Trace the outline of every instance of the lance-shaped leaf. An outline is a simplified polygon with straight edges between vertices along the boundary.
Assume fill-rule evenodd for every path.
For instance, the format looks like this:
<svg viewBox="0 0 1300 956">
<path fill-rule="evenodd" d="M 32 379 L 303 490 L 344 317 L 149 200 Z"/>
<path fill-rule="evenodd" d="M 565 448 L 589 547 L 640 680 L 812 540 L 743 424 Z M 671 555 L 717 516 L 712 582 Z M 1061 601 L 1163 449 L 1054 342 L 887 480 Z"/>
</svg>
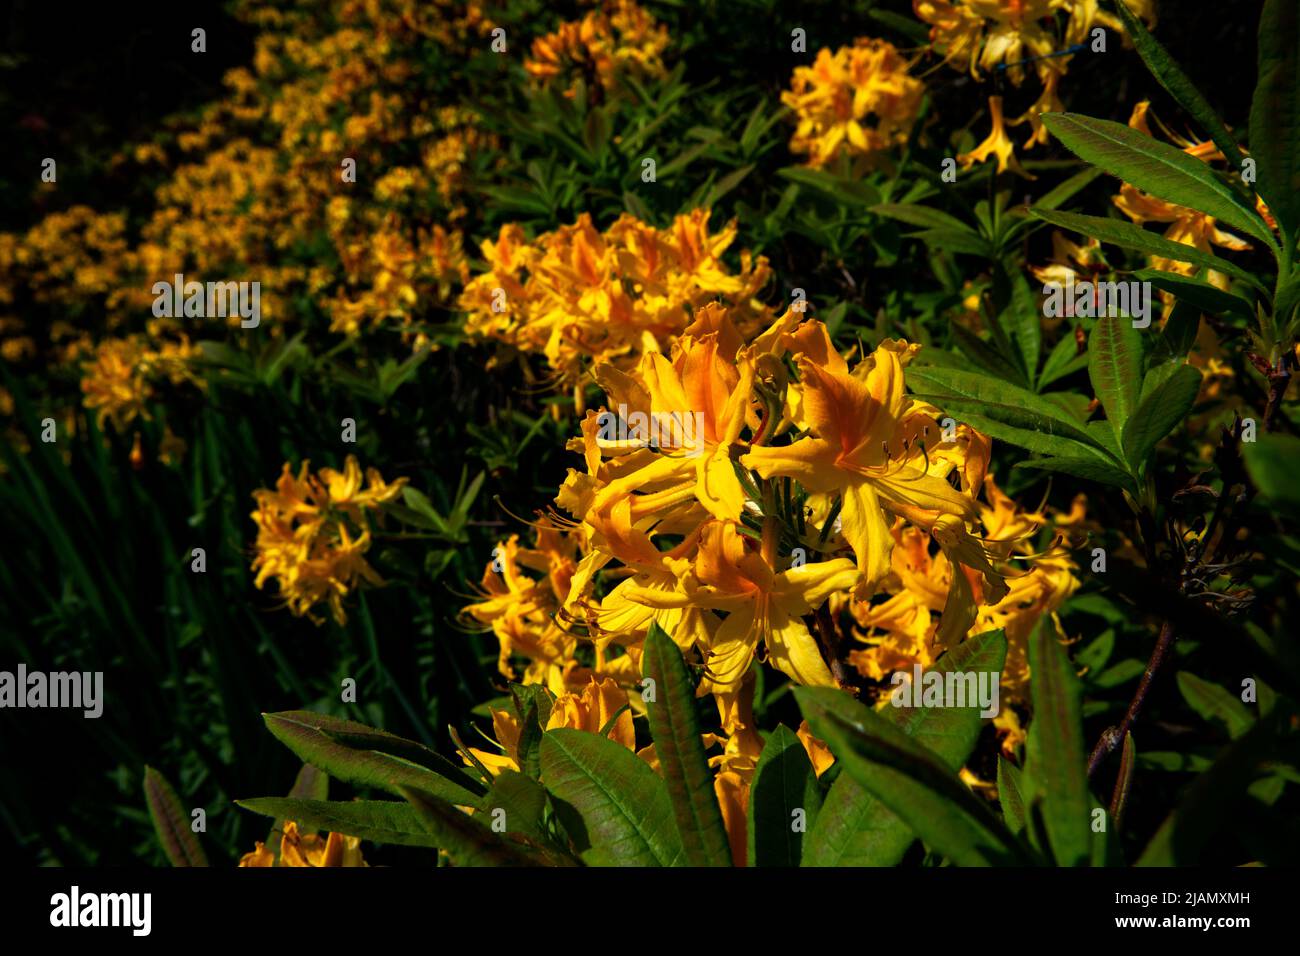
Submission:
<svg viewBox="0 0 1300 956">
<path fill-rule="evenodd" d="M 1265 223 L 1243 199 L 1219 177 L 1208 164 L 1174 147 L 1121 123 L 1069 113 L 1047 113 L 1042 120 L 1051 133 L 1075 154 L 1139 189 L 1172 203 L 1204 212 L 1247 233 L 1272 248 L 1276 243 Z"/>
<path fill-rule="evenodd" d="M 997 785 L 999 800 L 1003 813 L 1003 820 L 1012 834 L 1018 834 L 1025 828 L 1025 811 L 1022 790 L 1022 771 L 1000 754 L 998 758 Z"/>
<path fill-rule="evenodd" d="M 1126 470 L 1113 463 L 1092 458 L 1051 456 L 1016 462 L 1012 467 L 1035 469 L 1062 473 L 1133 491 L 1136 486 L 1132 477 Z"/>
<path fill-rule="evenodd" d="M 421 789 L 459 805 L 476 806 L 485 789 L 435 753 L 417 743 L 350 721 L 304 711 L 290 711 L 263 715 L 266 724 L 273 734 L 300 757 L 338 779 L 355 785 L 372 786 L 400 796 L 402 787 Z M 384 752 L 373 747 L 382 747 L 397 753 Z M 419 757 L 422 762 L 417 762 L 409 757 Z"/>
<path fill-rule="evenodd" d="M 1255 716 L 1238 697 L 1219 685 L 1214 684 L 1186 671 L 1179 671 L 1176 676 L 1177 685 L 1181 694 L 1190 707 L 1207 720 L 1222 724 L 1231 738 L 1236 739 L 1244 735 L 1255 722 Z"/>
<path fill-rule="evenodd" d="M 1157 443 L 1183 422 L 1194 406 L 1201 385 L 1201 373 L 1191 366 L 1171 363 L 1151 369 L 1147 374 L 1138 406 L 1124 426 L 1122 439 L 1125 458 L 1133 469 L 1141 466 Z"/>
<path fill-rule="evenodd" d="M 934 850 L 961 866 L 1004 865 L 1027 862 L 1022 850 L 1007 829 L 946 765 L 933 753 L 880 716 L 841 691 L 828 688 L 796 687 L 794 692 L 814 732 L 821 737 L 844 764 L 844 770 L 900 818 Z"/>
<path fill-rule="evenodd" d="M 151 767 L 146 766 L 143 784 L 148 807 L 157 835 L 168 859 L 175 867 L 205 867 L 209 865 L 206 855 L 190 827 L 190 815 L 183 807 L 174 789 L 162 774 Z"/>
<path fill-rule="evenodd" d="M 912 829 L 849 773 L 841 773 L 831 787 L 804 844 L 802 866 L 894 866 L 900 861 L 917 836 Z M 880 716 L 933 752 L 951 771 L 957 771 L 972 752 L 983 722 L 978 706 L 957 708 L 889 707 L 880 710 Z M 1008 645 L 1001 629 L 974 636 L 945 653 L 926 673 L 1002 672 Z"/>
<path fill-rule="evenodd" d="M 662 776 L 667 786 L 688 866 L 730 866 L 732 861 L 729 844 L 713 784 L 713 777 L 704 749 L 691 680 L 680 650 L 658 625 L 652 625 L 645 642 L 642 671 L 655 682 L 656 694 L 647 704 L 648 717 Z"/>
<path fill-rule="evenodd" d="M 1144 357 L 1141 336 L 1129 319 L 1106 315 L 1098 320 L 1089 339 L 1089 374 L 1095 394 L 1102 404 L 1116 440 L 1121 438 L 1124 425 L 1136 408 L 1140 399 L 1144 370 Z"/>
<path fill-rule="evenodd" d="M 1061 406 L 1037 394 L 1003 381 L 991 380 L 988 376 L 956 369 L 929 366 L 907 370 L 908 385 L 921 397 L 982 431 L 984 427 L 971 420 L 976 417 L 995 430 L 992 435 L 1044 454 L 1109 459 L 1101 444 L 1089 435 L 1083 422 L 1072 419 Z"/>
<path fill-rule="evenodd" d="M 482 823 L 432 794 L 400 785 L 401 794 L 414 808 L 433 844 L 445 852 L 454 864 L 461 866 L 537 866 L 551 862 L 532 849 L 507 839 Z"/>
<path fill-rule="evenodd" d="M 917 204 L 899 204 L 885 203 L 871 207 L 871 212 L 912 225 L 931 230 L 945 230 L 968 233 L 973 240 L 980 240 L 979 235 L 967 224 L 947 213 L 937 209 Z"/>
<path fill-rule="evenodd" d="M 1257 164 L 1257 187 L 1275 218 L 1293 240 L 1300 229 L 1300 6 L 1292 0 L 1266 0 L 1259 24 L 1258 45 L 1258 77 L 1250 114 L 1250 147 Z"/>
<path fill-rule="evenodd" d="M 1122 824 L 1123 815 L 1132 786 L 1137 763 L 1136 748 L 1131 731 L 1126 731 L 1122 747 L 1120 765 L 1116 782 L 1111 810 L 1114 821 L 1114 827 L 1118 830 Z"/>
<path fill-rule="evenodd" d="M 1088 790 L 1082 727 L 1079 682 L 1070 660 L 1057 639 L 1054 622 L 1046 615 L 1031 637 L 1029 649 L 1033 711 L 1026 742 L 1026 760 L 1022 791 L 1026 808 L 1041 810 L 1044 829 L 1056 864 L 1063 866 L 1084 865 L 1091 853 L 1090 811 L 1095 804 Z"/>
<path fill-rule="evenodd" d="M 1153 75 L 1182 108 L 1187 111 L 1214 142 L 1233 166 L 1240 168 L 1243 157 L 1240 147 L 1209 104 L 1176 62 L 1148 30 L 1142 20 L 1131 11 L 1123 0 L 1117 0 L 1116 9 L 1124 25 L 1126 34 Z"/>
<path fill-rule="evenodd" d="M 1255 318 L 1255 309 L 1251 302 L 1233 293 L 1224 291 L 1201 279 L 1192 278 L 1156 269 L 1141 269 L 1132 274 L 1137 279 L 1150 282 L 1156 287 L 1174 295 L 1177 300 L 1185 302 L 1199 310 L 1214 316 L 1235 315 L 1249 322 Z"/>
<path fill-rule="evenodd" d="M 1022 272 L 1016 271 L 1011 278 L 1011 299 L 1001 319 L 1001 324 L 1009 330 L 1010 336 L 1019 348 L 1019 355 L 1028 383 L 1032 386 L 1036 380 L 1039 357 L 1041 349 L 1041 317 L 1038 299 Z"/>
<path fill-rule="evenodd" d="M 1175 261 L 1187 262 L 1229 275 L 1246 282 L 1265 294 L 1271 294 L 1269 289 L 1253 274 L 1230 261 L 1200 250 L 1193 246 L 1167 239 L 1134 223 L 1114 219 L 1041 209 L 1035 206 L 1030 212 L 1041 219 L 1054 225 L 1122 247 Z"/>
<path fill-rule="evenodd" d="M 576 847 L 587 862 L 600 865 L 639 866 L 671 866 L 682 862 L 683 852 L 666 786 L 648 764 L 623 746 L 600 735 L 569 728 L 557 728 L 544 733 L 541 743 L 542 780 L 558 805 L 559 814 Z"/>
<path fill-rule="evenodd" d="M 329 795 L 329 776 L 318 768 L 308 763 L 304 763 L 299 770 L 288 796 L 297 799 L 327 800 Z M 277 818 L 271 826 L 265 845 L 278 860 L 284 832 L 285 818 Z"/>
<path fill-rule="evenodd" d="M 263 815 L 296 822 L 300 827 L 334 832 L 386 844 L 431 847 L 438 845 L 420 816 L 410 803 L 378 800 L 334 801 L 271 797 L 235 801 L 238 806 Z"/>
<path fill-rule="evenodd" d="M 748 859 L 751 866 L 799 866 L 804 838 L 814 824 L 821 802 L 816 775 L 803 745 L 794 733 L 781 723 L 766 740 L 750 785 L 748 808 Z"/>
</svg>

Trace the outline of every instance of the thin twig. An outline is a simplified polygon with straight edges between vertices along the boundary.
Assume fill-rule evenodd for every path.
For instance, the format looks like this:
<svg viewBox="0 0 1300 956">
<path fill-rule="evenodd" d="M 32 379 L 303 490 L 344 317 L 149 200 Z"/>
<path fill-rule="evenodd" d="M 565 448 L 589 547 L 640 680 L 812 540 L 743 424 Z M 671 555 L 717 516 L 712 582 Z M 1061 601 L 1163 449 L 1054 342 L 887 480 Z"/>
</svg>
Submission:
<svg viewBox="0 0 1300 956">
<path fill-rule="evenodd" d="M 1161 627 L 1154 650 L 1128 708 L 1119 726 L 1109 728 L 1102 734 L 1089 759 L 1088 774 L 1092 776 L 1107 756 L 1117 748 L 1137 720 L 1150 688 L 1175 638 L 1172 625 L 1166 621 Z"/>
</svg>

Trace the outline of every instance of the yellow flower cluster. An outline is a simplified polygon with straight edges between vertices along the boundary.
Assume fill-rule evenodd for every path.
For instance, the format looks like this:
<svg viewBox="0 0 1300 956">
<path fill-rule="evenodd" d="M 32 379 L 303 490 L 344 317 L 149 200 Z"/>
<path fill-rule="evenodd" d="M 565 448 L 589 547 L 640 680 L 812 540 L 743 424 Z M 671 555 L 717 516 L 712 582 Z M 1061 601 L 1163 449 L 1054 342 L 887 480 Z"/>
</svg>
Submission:
<svg viewBox="0 0 1300 956">
<path fill-rule="evenodd" d="M 1065 54 L 1066 49 L 1091 42 L 1093 30 L 1100 26 L 1123 36 L 1122 21 L 1101 9 L 1095 0 L 912 0 L 915 15 L 930 26 L 931 47 L 949 64 L 967 70 L 974 77 L 1002 68 L 1015 86 L 1021 86 L 1030 64 L 1043 88 L 1036 101 L 1016 120 L 1004 121 L 1002 96 L 989 97 L 992 132 L 978 147 L 957 157 L 964 169 L 994 157 L 999 173 L 1009 169 L 1028 176 L 1019 163 L 1005 125 L 1017 126 L 1028 123 L 1032 129 L 1024 148 L 1046 143 L 1049 135 L 1041 119 L 1044 113 L 1064 110 L 1057 90 L 1074 54 Z M 1155 0 L 1132 0 L 1131 9 L 1153 26 L 1155 21 Z M 1066 17 L 1063 31 L 1058 18 L 1061 13 Z"/>
<path fill-rule="evenodd" d="M 521 550 L 515 537 L 500 547 L 484 576 L 485 599 L 466 610 L 494 630 L 501 646 L 501 673 L 512 676 L 511 657 L 526 657 L 525 683 L 546 683 L 555 694 L 577 693 L 592 680 L 635 686 L 644 636 L 657 623 L 704 669 L 700 692 L 715 695 L 721 720 L 718 790 L 729 825 L 743 829 L 743 805 L 761 742 L 749 713 L 755 659 L 764 660 L 801 685 L 845 685 L 839 650 L 847 617 L 870 647 L 848 657 L 861 674 L 880 681 L 888 668 L 927 662 L 968 636 L 1001 627 L 1013 645 L 1004 679 L 1010 691 L 1021 692 L 1027 675 L 1026 641 L 1038 619 L 1055 611 L 1076 585 L 1070 559 L 1060 546 L 1035 554 L 1029 542 L 1049 522 L 1044 515 L 1019 510 L 987 476 L 991 442 L 969 426 L 940 430 L 941 410 L 905 395 L 904 370 L 920 347 L 889 339 L 853 364 L 834 349 L 825 326 L 791 311 L 754 336 L 743 335 L 726 306 L 710 303 L 672 343 L 669 353 L 646 349 L 631 366 L 599 361 L 592 372 L 607 396 L 606 408 L 587 413 L 569 447 L 583 456 L 584 468 L 571 470 L 555 501 L 559 512 L 538 524 L 538 548 Z M 580 665 L 590 642 L 596 666 Z M 1054 522 L 1065 529 L 1077 515 Z"/>
<path fill-rule="evenodd" d="M 566 97 L 574 97 L 580 81 L 599 96 L 612 90 L 619 75 L 630 75 L 638 79 L 661 76 L 665 73 L 661 57 L 669 42 L 668 30 L 657 23 L 650 14 L 631 0 L 610 0 L 600 9 L 589 12 L 579 21 L 564 22 L 554 31 L 534 40 L 530 55 L 524 62 L 525 71 L 541 84 L 564 84 Z"/>
<path fill-rule="evenodd" d="M 202 383 L 193 370 L 192 362 L 199 352 L 184 335 L 174 342 L 154 336 L 155 348 L 146 337 L 133 335 L 118 339 L 107 339 L 101 342 L 85 357 L 81 385 L 85 406 L 96 413 L 98 425 L 102 428 L 106 419 L 111 421 L 118 432 L 122 434 L 137 417 L 149 418 L 147 402 L 153 395 L 152 383 L 165 379 L 174 385 L 190 383 L 202 388 Z"/>
<path fill-rule="evenodd" d="M 252 564 L 257 588 L 262 589 L 268 579 L 275 579 L 280 597 L 295 616 L 306 616 L 318 625 L 323 622 L 312 610 L 324 601 L 338 624 L 347 623 L 342 600 L 362 582 L 377 586 L 384 582 L 364 558 L 372 542 L 368 519 L 399 495 L 407 479 L 386 483 L 376 469 L 367 469 L 364 482 L 356 457 L 348 456 L 343 472 L 325 467 L 313 476 L 309 462 L 303 461 L 296 477 L 287 462 L 275 488 L 254 491 L 257 508 L 251 516 L 257 525 L 256 554 Z"/>
<path fill-rule="evenodd" d="M 331 832 L 324 838 L 316 834 L 302 834 L 295 821 L 286 821 L 283 826 L 279 857 L 261 841 L 256 842 L 254 851 L 244 855 L 237 864 L 241 867 L 368 867 L 361 854 L 359 838 Z"/>
<path fill-rule="evenodd" d="M 301 302 L 310 302 L 329 318 L 332 331 L 353 335 L 387 322 L 397 325 L 415 348 L 425 343 L 417 326 L 428 309 L 449 306 L 468 276 L 461 232 L 452 226 L 466 215 L 464 199 L 476 169 L 491 162 L 497 145 L 471 110 L 430 103 L 428 90 L 410 80 L 421 70 L 416 54 L 430 42 L 459 55 L 485 46 L 493 25 L 476 4 L 421 0 L 362 3 L 336 1 L 281 10 L 254 3 L 240 3 L 236 13 L 257 28 L 252 64 L 226 72 L 223 95 L 192 118 L 168 119 L 154 142 L 129 144 L 111 161 L 116 175 L 154 183 L 153 204 L 137 227 L 122 213 L 78 205 L 50 213 L 24 233 L 0 233 L 0 354 L 8 361 L 67 365 L 96 350 L 95 364 L 110 378 L 85 390 L 89 406 L 126 421 L 140 413 L 151 395 L 137 368 L 140 355 L 169 348 L 156 336 L 180 332 L 179 322 L 148 323 L 154 283 L 181 273 L 190 281 L 258 281 L 264 335 L 280 337 Z M 356 163 L 356 181 L 344 181 L 343 160 Z M 184 331 L 196 337 L 222 329 L 197 325 Z M 122 343 L 124 332 L 144 339 Z"/>
<path fill-rule="evenodd" d="M 585 213 L 573 224 L 542 235 L 530 243 L 519 225 L 504 225 L 495 241 L 485 241 L 480 248 L 489 270 L 469 281 L 459 302 L 467 314 L 465 329 L 472 336 L 499 341 L 523 352 L 544 355 L 559 384 L 577 389 L 579 408 L 584 368 L 595 362 L 628 367 L 644 352 L 664 347 L 689 324 L 692 311 L 720 297 L 733 306 L 733 321 L 747 333 L 771 318 L 769 309 L 754 299 L 771 274 L 766 259 L 741 252 L 739 272 L 733 274 L 721 258 L 737 235 L 734 222 L 715 234 L 709 234 L 709 210 L 698 209 L 676 217 L 670 226 L 660 230 L 625 213 L 602 233 Z"/>
<path fill-rule="evenodd" d="M 812 66 L 795 68 L 790 90 L 782 93 L 781 102 L 794 111 L 798 125 L 789 145 L 792 152 L 808 154 L 808 165 L 822 168 L 842 153 L 856 157 L 871 157 L 906 141 L 918 114 L 924 90 L 923 82 L 907 74 L 910 65 L 888 41 L 860 38 L 852 46 L 820 50 Z"/>
</svg>

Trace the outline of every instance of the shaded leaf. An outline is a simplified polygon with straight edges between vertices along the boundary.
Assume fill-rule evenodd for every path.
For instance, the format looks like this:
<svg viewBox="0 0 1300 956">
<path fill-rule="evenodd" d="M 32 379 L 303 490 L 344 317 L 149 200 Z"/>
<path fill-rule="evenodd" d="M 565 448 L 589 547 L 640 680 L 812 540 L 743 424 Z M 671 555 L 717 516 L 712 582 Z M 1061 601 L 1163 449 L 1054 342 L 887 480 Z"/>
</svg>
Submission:
<svg viewBox="0 0 1300 956">
<path fill-rule="evenodd" d="M 205 867 L 209 865 L 205 854 L 190 826 L 190 815 L 181 804 L 175 790 L 162 774 L 146 765 L 143 786 L 150 815 L 160 842 L 169 861 L 176 867 Z"/>
</svg>

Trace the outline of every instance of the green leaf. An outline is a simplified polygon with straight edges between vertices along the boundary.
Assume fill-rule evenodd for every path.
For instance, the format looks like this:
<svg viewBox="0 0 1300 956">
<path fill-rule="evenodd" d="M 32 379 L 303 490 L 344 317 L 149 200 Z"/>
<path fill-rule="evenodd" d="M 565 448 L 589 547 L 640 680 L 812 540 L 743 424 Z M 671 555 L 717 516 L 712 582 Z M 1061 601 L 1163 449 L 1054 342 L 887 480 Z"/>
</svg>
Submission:
<svg viewBox="0 0 1300 956">
<path fill-rule="evenodd" d="M 843 764 L 843 770 L 905 822 L 934 851 L 963 866 L 1002 865 L 1026 862 L 1024 853 L 1008 830 L 939 757 L 869 708 L 838 689 L 818 687 L 794 687 L 794 693 L 815 734 L 823 739 Z"/>
<path fill-rule="evenodd" d="M 814 770 L 805 750 L 797 735 L 781 723 L 766 740 L 750 785 L 748 804 L 748 861 L 750 866 L 798 866 L 801 860 L 803 840 L 814 824 L 822 800 Z M 796 832 L 797 812 L 802 815 L 803 827 Z"/>
<path fill-rule="evenodd" d="M 1232 276 L 1249 284 L 1268 295 L 1270 290 L 1253 274 L 1229 261 L 1199 250 L 1193 246 L 1170 240 L 1130 222 L 1115 219 L 1044 210 L 1035 207 L 1030 211 L 1040 219 L 1066 229 L 1126 248 L 1175 261 L 1188 262 Z"/>
<path fill-rule="evenodd" d="M 288 794 L 290 798 L 300 799 L 327 800 L 329 795 L 329 775 L 308 763 L 304 763 L 300 768 L 293 785 Z M 277 818 L 271 827 L 265 844 L 278 859 L 283 836 L 285 819 Z"/>
<path fill-rule="evenodd" d="M 712 208 L 724 196 L 731 191 L 755 169 L 755 164 L 748 164 L 737 169 L 728 174 L 709 187 L 707 193 L 702 199 L 700 205 L 707 208 Z"/>
<path fill-rule="evenodd" d="M 1038 299 L 1022 272 L 1014 272 L 1011 281 L 1011 300 L 1001 318 L 1001 323 L 1019 349 L 1019 354 L 1029 387 L 1034 387 L 1041 348 L 1041 313 Z"/>
<path fill-rule="evenodd" d="M 1209 104 L 1178 65 L 1159 42 L 1153 37 L 1139 17 L 1133 14 L 1123 0 L 1117 0 L 1116 7 L 1128 36 L 1151 73 L 1180 106 L 1193 117 L 1235 167 L 1240 168 L 1243 156 L 1238 144 Z"/>
<path fill-rule="evenodd" d="M 263 714 L 266 725 L 275 736 L 301 758 L 340 780 L 357 785 L 372 786 L 400 796 L 402 788 L 419 788 L 457 805 L 477 806 L 484 789 L 444 758 L 419 744 L 354 722 L 304 711 Z M 395 751 L 388 754 L 377 747 Z M 410 759 L 418 755 L 422 762 Z"/>
<path fill-rule="evenodd" d="M 985 239 L 966 230 L 927 229 L 920 232 L 909 234 L 908 238 L 919 239 L 928 246 L 938 251 L 967 253 L 991 258 L 991 247 Z"/>
<path fill-rule="evenodd" d="M 1102 169 L 1090 166 L 1072 176 L 1039 199 L 1035 204 L 1038 209 L 1053 210 L 1058 208 L 1091 183 L 1102 174 Z"/>
<path fill-rule="evenodd" d="M 1144 357 L 1141 336 L 1129 319 L 1109 316 L 1098 319 L 1089 339 L 1089 374 L 1095 394 L 1103 405 L 1115 439 L 1121 440 L 1125 423 L 1136 409 L 1140 400 L 1144 369 Z"/>
<path fill-rule="evenodd" d="M 1045 616 L 1031 637 L 1029 648 L 1033 713 L 1027 736 L 1023 794 L 1026 808 L 1041 804 L 1043 823 L 1055 862 L 1061 866 L 1081 866 L 1089 860 L 1091 845 L 1090 814 L 1094 801 L 1088 789 L 1080 706 L 1080 686 L 1071 661 L 1056 637 L 1054 621 Z"/>
<path fill-rule="evenodd" d="M 1078 156 L 1152 195 L 1178 205 L 1203 212 L 1246 232 L 1270 247 L 1275 247 L 1275 241 L 1266 224 L 1236 192 L 1220 179 L 1208 164 L 1124 124 L 1070 113 L 1047 113 L 1042 118 L 1049 131 Z"/>
<path fill-rule="evenodd" d="M 1116 464 L 1094 458 L 1051 456 L 1016 462 L 1012 467 L 1040 470 L 1066 474 L 1115 487 L 1132 490 L 1135 486 L 1132 476 Z M 994 437 L 999 437 L 991 432 Z"/>
<path fill-rule="evenodd" d="M 414 807 L 426 833 L 432 837 L 433 844 L 445 852 L 457 866 L 536 866 L 548 861 L 524 845 L 507 840 L 482 823 L 435 796 L 417 789 L 401 786 L 398 791 Z"/>
<path fill-rule="evenodd" d="M 1171 293 L 1179 300 L 1183 301 L 1205 313 L 1215 316 L 1234 314 L 1251 322 L 1255 317 L 1255 310 L 1251 303 L 1237 295 L 1221 290 L 1205 281 L 1155 269 L 1143 269 L 1133 273 L 1137 279 L 1151 282 L 1155 287 Z"/>
<path fill-rule="evenodd" d="M 300 827 L 329 831 L 385 844 L 430 847 L 438 845 L 412 804 L 397 801 L 363 800 L 349 802 L 271 797 L 235 801 L 238 806 L 263 815 L 296 822 Z"/>
<path fill-rule="evenodd" d="M 954 324 L 952 330 L 955 340 L 962 353 L 976 366 L 1012 384 L 1020 384 L 1026 381 L 1024 372 L 1012 359 L 1004 357 L 995 347 L 964 326 Z"/>
<path fill-rule="evenodd" d="M 1271 506 L 1291 516 L 1300 516 L 1300 483 L 1295 479 L 1300 472 L 1300 439 L 1289 435 L 1266 434 L 1258 436 L 1256 443 L 1243 443 L 1243 453 L 1248 474 L 1261 495 Z"/>
<path fill-rule="evenodd" d="M 1115 786 L 1117 814 L 1114 820 L 1114 826 L 1117 830 L 1121 825 L 1123 817 L 1123 809 L 1126 805 L 1131 788 L 1137 763 L 1137 752 L 1131 731 L 1126 731 L 1122 745 L 1120 765 Z"/>
<path fill-rule="evenodd" d="M 544 733 L 541 746 L 542 782 L 561 805 L 560 814 L 578 850 L 590 862 L 606 865 L 648 866 L 672 866 L 684 855 L 665 784 L 644 761 L 618 743 L 601 736 L 569 728 L 557 728 Z"/>
<path fill-rule="evenodd" d="M 872 206 L 870 212 L 925 229 L 968 233 L 972 239 L 980 239 L 979 235 L 965 223 L 950 214 L 934 208 L 915 204 L 905 204 L 885 203 Z"/>
<path fill-rule="evenodd" d="M 402 490 L 404 504 L 421 519 L 421 525 L 445 535 L 450 535 L 446 521 L 433 507 L 427 496 L 412 486 L 406 485 Z"/>
<path fill-rule="evenodd" d="M 143 783 L 148 809 L 160 842 L 169 861 L 175 867 L 204 867 L 209 866 L 206 856 L 191 828 L 189 814 L 182 805 L 174 789 L 162 774 L 146 765 Z"/>
<path fill-rule="evenodd" d="M 497 810 L 504 811 L 504 818 L 508 831 L 523 834 L 535 840 L 544 842 L 549 840 L 543 825 L 547 801 L 547 793 L 536 781 L 519 772 L 503 768 L 493 780 L 487 796 L 483 798 L 482 806 L 490 819 Z"/>
<path fill-rule="evenodd" d="M 704 750 L 691 680 L 680 651 L 664 631 L 652 624 L 644 645 L 643 673 L 655 682 L 655 693 L 647 705 L 650 727 L 663 778 L 667 786 L 685 853 L 686 864 L 693 866 L 730 866 L 732 861 L 729 844 L 713 785 L 713 776 Z"/>
<path fill-rule="evenodd" d="M 1174 307 L 1149 357 L 1149 362 L 1152 366 L 1185 359 L 1194 345 L 1199 329 L 1201 311 L 1187 302 L 1176 302 Z"/>
<path fill-rule="evenodd" d="M 1266 0 L 1260 19 L 1258 37 L 1258 77 L 1250 114 L 1250 147 L 1257 164 L 1257 188 L 1276 220 L 1293 242 L 1300 228 L 1300 7 L 1292 0 Z"/>
<path fill-rule="evenodd" d="M 1066 332 L 1049 353 L 1043 365 L 1037 384 L 1039 391 L 1067 376 L 1086 368 L 1087 362 L 1086 349 L 1083 354 L 1079 354 L 1078 345 L 1071 329 L 1067 328 Z"/>
<path fill-rule="evenodd" d="M 1034 451 L 1050 454 L 1073 454 L 1082 457 L 1093 451 L 1104 458 L 1108 457 L 1093 437 L 1088 434 L 1082 422 L 1072 420 L 1060 406 L 1042 396 L 1006 382 L 991 380 L 986 376 L 961 370 L 927 366 L 907 369 L 907 382 L 918 395 L 952 414 L 961 413 L 961 419 L 984 431 L 969 418 L 974 416 L 1008 426 L 1001 437 Z M 1019 431 L 1031 434 L 1011 436 Z"/>
<path fill-rule="evenodd" d="M 1124 455 L 1131 468 L 1136 469 L 1142 465 L 1157 443 L 1183 422 L 1194 406 L 1201 384 L 1201 373 L 1191 366 L 1172 363 L 1150 369 L 1144 381 L 1138 407 L 1124 427 L 1122 441 Z"/>
<path fill-rule="evenodd" d="M 805 840 L 802 866 L 894 866 L 900 861 L 916 837 L 911 828 L 889 810 L 849 774 L 841 773 L 834 782 Z M 936 754 L 950 770 L 957 771 L 972 752 L 984 721 L 977 708 L 889 707 L 881 710 L 880 715 Z M 930 670 L 943 675 L 956 672 L 1000 672 L 1004 666 L 1007 646 L 1003 633 L 999 630 L 976 635 L 943 654 Z"/>
<path fill-rule="evenodd" d="M 1237 739 L 1246 733 L 1257 719 L 1240 699 L 1223 687 L 1205 680 L 1187 671 L 1179 671 L 1176 676 L 1178 689 L 1189 706 L 1205 719 L 1223 725 L 1232 739 Z"/>
<path fill-rule="evenodd" d="M 880 198 L 878 191 L 864 180 L 844 179 L 823 171 L 799 166 L 778 169 L 780 176 L 800 184 L 810 186 L 850 206 L 871 206 L 877 204 Z"/>
<path fill-rule="evenodd" d="M 1022 770 L 1000 755 L 998 755 L 997 788 L 1004 821 L 1011 834 L 1019 834 L 1025 828 L 1025 813 L 1022 792 Z"/>
</svg>

